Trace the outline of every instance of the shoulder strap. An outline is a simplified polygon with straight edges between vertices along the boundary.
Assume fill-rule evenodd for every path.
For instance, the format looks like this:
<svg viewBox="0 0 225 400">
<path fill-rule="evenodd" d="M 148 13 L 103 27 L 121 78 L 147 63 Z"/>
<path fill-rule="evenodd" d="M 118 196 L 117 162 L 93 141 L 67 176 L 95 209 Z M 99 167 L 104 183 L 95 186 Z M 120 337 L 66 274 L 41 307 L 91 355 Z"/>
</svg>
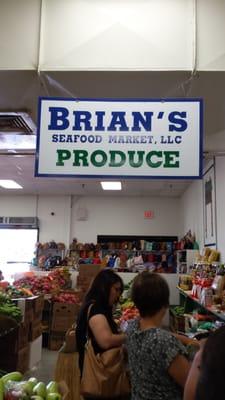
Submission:
<svg viewBox="0 0 225 400">
<path fill-rule="evenodd" d="M 91 303 L 88 308 L 87 313 L 87 324 L 86 335 L 87 341 L 89 338 L 88 330 L 89 326 L 89 318 L 91 309 L 94 304 L 95 303 Z"/>
</svg>

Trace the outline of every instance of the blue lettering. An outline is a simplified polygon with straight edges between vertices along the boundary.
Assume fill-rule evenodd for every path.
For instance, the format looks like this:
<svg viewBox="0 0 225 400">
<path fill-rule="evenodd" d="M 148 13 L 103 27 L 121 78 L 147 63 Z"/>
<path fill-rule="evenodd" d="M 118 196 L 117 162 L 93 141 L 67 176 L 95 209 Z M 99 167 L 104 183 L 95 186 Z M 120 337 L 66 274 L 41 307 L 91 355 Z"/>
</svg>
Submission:
<svg viewBox="0 0 225 400">
<path fill-rule="evenodd" d="M 63 107 L 49 107 L 50 117 L 50 124 L 48 125 L 48 129 L 53 130 L 63 130 L 67 129 L 69 125 L 69 121 L 67 117 L 68 117 L 69 113 L 68 109 L 67 109 Z"/>
<path fill-rule="evenodd" d="M 171 132 L 175 131 L 182 132 L 186 130 L 187 128 L 187 122 L 183 119 L 187 117 L 186 112 L 181 112 L 175 111 L 170 113 L 168 118 L 171 123 L 170 125 L 169 123 L 169 131 Z"/>
<path fill-rule="evenodd" d="M 110 131 L 115 131 L 117 130 L 116 125 L 119 125 L 119 131 L 129 131 L 129 128 L 126 123 L 125 117 L 126 113 L 124 112 L 112 112 L 112 117 L 111 122 L 107 129 Z"/>
<path fill-rule="evenodd" d="M 90 122 L 92 115 L 90 112 L 86 111 L 74 111 L 73 114 L 75 118 L 74 121 L 74 125 L 72 129 L 77 131 L 81 131 L 82 129 L 81 124 L 85 125 L 84 126 L 84 130 L 87 131 L 92 131 L 93 128 L 92 127 Z"/>
<path fill-rule="evenodd" d="M 59 135 L 55 134 L 53 135 L 52 136 L 52 142 L 57 143 L 58 141 L 58 136 Z"/>
<path fill-rule="evenodd" d="M 95 131 L 104 131 L 105 129 L 103 122 L 103 118 L 105 114 L 105 112 L 101 111 L 97 111 L 95 112 L 97 119 L 97 125 L 95 127 Z"/>
<path fill-rule="evenodd" d="M 140 123 L 146 131 L 151 131 L 151 127 L 153 112 L 144 112 L 145 119 L 143 116 L 140 112 L 132 112 L 133 118 L 133 124 L 132 131 L 141 131 L 141 130 Z"/>
</svg>

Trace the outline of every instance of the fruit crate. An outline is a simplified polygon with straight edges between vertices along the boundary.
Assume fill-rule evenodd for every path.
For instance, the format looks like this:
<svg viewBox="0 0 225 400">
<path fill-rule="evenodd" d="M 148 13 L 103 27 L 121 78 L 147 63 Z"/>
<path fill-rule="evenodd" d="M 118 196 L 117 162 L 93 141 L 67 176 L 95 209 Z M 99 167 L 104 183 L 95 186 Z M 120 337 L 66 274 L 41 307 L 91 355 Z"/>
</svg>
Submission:
<svg viewBox="0 0 225 400">
<path fill-rule="evenodd" d="M 183 315 L 177 315 L 173 307 L 170 307 L 169 312 L 169 323 L 171 331 L 176 332 L 185 332 L 186 330 L 186 325 L 185 316 Z"/>
</svg>

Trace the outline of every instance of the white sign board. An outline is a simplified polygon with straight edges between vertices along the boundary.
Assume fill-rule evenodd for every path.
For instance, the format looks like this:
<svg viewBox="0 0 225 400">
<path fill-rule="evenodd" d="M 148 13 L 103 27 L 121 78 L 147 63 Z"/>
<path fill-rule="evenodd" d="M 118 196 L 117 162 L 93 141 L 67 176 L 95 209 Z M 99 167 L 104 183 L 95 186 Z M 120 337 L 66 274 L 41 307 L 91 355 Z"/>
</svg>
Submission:
<svg viewBox="0 0 225 400">
<path fill-rule="evenodd" d="M 37 151 L 35 175 L 45 177 L 76 177 L 147 178 L 201 178 L 202 174 L 202 99 L 135 100 L 95 99 L 76 99 L 40 98 L 37 141 Z"/>
</svg>

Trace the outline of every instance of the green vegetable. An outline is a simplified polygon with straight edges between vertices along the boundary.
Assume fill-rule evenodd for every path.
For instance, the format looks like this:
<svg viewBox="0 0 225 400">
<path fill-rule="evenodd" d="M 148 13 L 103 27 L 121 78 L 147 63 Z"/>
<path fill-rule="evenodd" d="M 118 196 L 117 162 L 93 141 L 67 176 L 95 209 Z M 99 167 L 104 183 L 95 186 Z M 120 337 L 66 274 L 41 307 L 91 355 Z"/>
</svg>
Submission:
<svg viewBox="0 0 225 400">
<path fill-rule="evenodd" d="M 5 375 L 1 378 L 3 382 L 4 386 L 9 380 L 14 381 L 21 381 L 23 376 L 20 372 L 16 371 L 12 372 L 11 372 Z"/>
<path fill-rule="evenodd" d="M 40 382 L 36 384 L 33 389 L 33 394 L 36 395 L 37 395 L 44 398 L 46 397 L 46 385 L 42 382 Z"/>
<path fill-rule="evenodd" d="M 56 381 L 50 381 L 47 386 L 46 389 L 47 389 L 47 393 L 57 393 L 59 391 L 58 384 Z"/>
<path fill-rule="evenodd" d="M 62 397 L 60 393 L 48 393 L 47 396 L 46 400 L 62 400 Z"/>
<path fill-rule="evenodd" d="M 2 379 L 0 377 L 0 400 L 3 400 L 4 398 L 4 384 Z"/>
</svg>

